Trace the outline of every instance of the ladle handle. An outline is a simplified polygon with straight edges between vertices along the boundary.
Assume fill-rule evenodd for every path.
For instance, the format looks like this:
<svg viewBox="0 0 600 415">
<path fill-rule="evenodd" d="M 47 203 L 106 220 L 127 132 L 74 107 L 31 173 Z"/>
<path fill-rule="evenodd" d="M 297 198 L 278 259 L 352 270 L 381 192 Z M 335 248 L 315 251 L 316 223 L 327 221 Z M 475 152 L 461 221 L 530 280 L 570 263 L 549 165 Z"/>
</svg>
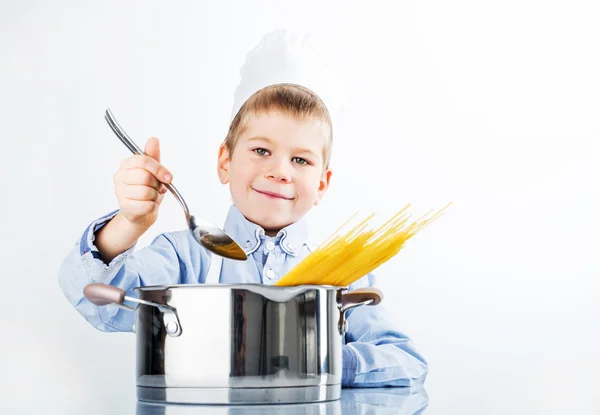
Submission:
<svg viewBox="0 0 600 415">
<path fill-rule="evenodd" d="M 124 145 L 134 154 L 146 155 L 143 151 L 126 133 L 121 127 L 116 120 L 113 115 L 109 108 L 105 113 L 105 118 L 109 125 L 113 131 Z M 187 218 L 190 215 L 188 206 L 179 192 L 172 184 L 168 183 L 164 183 L 165 187 L 171 192 L 178 201 L 184 210 Z"/>
<path fill-rule="evenodd" d="M 125 132 L 120 126 L 114 117 L 110 109 L 107 109 L 105 113 L 105 118 L 113 131 L 124 145 L 134 154 L 138 154 L 145 155 L 143 151 Z"/>
</svg>

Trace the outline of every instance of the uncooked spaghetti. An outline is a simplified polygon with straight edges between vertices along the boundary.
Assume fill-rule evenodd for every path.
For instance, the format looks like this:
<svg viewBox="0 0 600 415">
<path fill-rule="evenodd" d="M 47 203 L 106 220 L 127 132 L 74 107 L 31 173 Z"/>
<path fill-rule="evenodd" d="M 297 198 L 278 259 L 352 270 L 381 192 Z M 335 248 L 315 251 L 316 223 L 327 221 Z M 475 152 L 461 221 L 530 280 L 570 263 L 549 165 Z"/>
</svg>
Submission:
<svg viewBox="0 0 600 415">
<path fill-rule="evenodd" d="M 368 229 L 368 221 L 373 218 L 374 214 L 366 218 L 344 235 L 338 234 L 356 215 L 352 217 L 320 246 L 279 280 L 275 285 L 280 286 L 315 285 L 327 285 L 345 287 L 366 275 L 397 254 L 408 239 L 439 217 L 450 204 L 434 214 L 429 213 L 409 224 L 408 223 L 410 216 L 407 212 L 409 204 L 376 230 Z"/>
</svg>

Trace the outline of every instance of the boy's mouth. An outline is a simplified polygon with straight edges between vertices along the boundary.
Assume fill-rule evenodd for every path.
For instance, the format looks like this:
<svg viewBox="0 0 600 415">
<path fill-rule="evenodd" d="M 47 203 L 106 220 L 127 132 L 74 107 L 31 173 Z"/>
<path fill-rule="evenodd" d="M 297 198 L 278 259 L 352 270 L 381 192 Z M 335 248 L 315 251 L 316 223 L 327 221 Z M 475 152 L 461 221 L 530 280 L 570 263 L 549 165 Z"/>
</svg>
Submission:
<svg viewBox="0 0 600 415">
<path fill-rule="evenodd" d="M 258 190 L 259 189 L 252 188 L 254 191 L 270 198 L 288 200 L 293 200 L 293 198 L 289 198 L 281 194 L 274 192 Z"/>
</svg>

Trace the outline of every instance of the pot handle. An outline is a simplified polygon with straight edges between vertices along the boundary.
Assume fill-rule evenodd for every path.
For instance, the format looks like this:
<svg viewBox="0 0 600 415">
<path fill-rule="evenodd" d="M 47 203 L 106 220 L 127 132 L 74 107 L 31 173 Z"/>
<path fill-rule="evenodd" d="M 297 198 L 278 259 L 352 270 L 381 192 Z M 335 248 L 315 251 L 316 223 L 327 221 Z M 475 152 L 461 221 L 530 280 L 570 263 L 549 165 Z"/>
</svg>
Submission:
<svg viewBox="0 0 600 415">
<path fill-rule="evenodd" d="M 348 321 L 345 317 L 345 312 L 353 308 L 366 305 L 372 306 L 380 303 L 383 298 L 383 292 L 377 288 L 373 287 L 364 287 L 366 288 L 361 288 L 345 293 L 341 293 L 341 305 L 339 306 L 340 316 L 338 323 L 338 327 L 340 335 L 343 335 L 348 332 Z"/>
<path fill-rule="evenodd" d="M 160 304 L 132 297 L 126 296 L 126 291 L 120 288 L 106 284 L 97 283 L 93 283 L 85 286 L 83 291 L 84 295 L 89 301 L 98 306 L 104 306 L 110 304 L 115 304 L 135 312 L 135 310 L 131 307 L 123 303 L 125 300 L 158 308 L 163 314 L 165 327 L 168 334 L 175 337 L 181 335 L 182 329 L 180 321 L 177 312 L 175 308 L 165 304 Z"/>
<path fill-rule="evenodd" d="M 84 295 L 89 301 L 98 306 L 102 306 L 110 304 L 115 304 L 124 305 L 126 291 L 117 287 L 105 284 L 93 283 L 85 286 L 83 291 Z"/>
<path fill-rule="evenodd" d="M 359 306 L 366 305 L 374 306 L 378 304 L 382 301 L 384 296 L 382 291 L 375 287 L 367 287 L 363 288 L 359 288 L 349 292 L 342 294 L 342 306 L 340 310 L 342 313 L 348 310 Z"/>
</svg>

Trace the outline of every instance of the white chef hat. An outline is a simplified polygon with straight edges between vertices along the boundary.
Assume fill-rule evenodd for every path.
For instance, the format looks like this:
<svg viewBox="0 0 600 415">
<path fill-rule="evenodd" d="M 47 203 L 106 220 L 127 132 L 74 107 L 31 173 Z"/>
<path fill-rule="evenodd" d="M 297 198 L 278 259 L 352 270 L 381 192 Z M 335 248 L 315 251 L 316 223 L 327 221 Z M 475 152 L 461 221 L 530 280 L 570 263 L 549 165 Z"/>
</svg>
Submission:
<svg viewBox="0 0 600 415">
<path fill-rule="evenodd" d="M 319 96 L 327 108 L 333 121 L 338 109 L 337 96 L 331 70 L 328 66 L 322 51 L 318 46 L 314 37 L 304 32 L 279 29 L 264 36 L 259 44 L 253 50 L 248 53 L 245 64 L 240 71 L 240 82 L 234 93 L 233 106 L 231 120 L 233 120 L 242 106 L 254 93 L 267 86 L 282 83 L 288 83 L 297 84 L 307 88 Z"/>
</svg>

